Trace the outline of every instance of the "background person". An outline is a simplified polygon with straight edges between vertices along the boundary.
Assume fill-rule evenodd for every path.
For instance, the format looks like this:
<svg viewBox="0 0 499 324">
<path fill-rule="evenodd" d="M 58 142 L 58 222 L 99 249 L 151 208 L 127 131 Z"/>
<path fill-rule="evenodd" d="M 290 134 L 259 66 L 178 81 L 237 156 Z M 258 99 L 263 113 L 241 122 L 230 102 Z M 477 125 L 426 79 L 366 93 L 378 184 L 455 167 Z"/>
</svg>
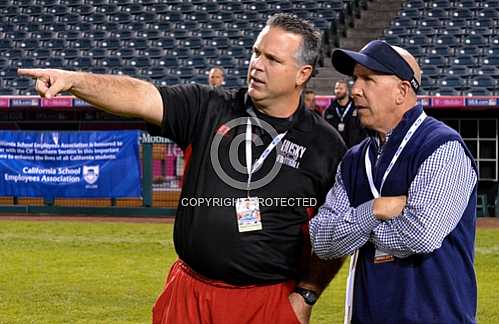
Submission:
<svg viewBox="0 0 499 324">
<path fill-rule="evenodd" d="M 338 130 L 346 144 L 349 148 L 361 142 L 367 135 L 365 130 L 360 122 L 355 104 L 351 97 L 349 92 L 348 83 L 344 80 L 340 80 L 336 82 L 334 91 L 335 93 L 335 97 L 330 106 L 325 109 L 322 116 L 336 129 Z"/>
<path fill-rule="evenodd" d="M 218 66 L 211 68 L 208 75 L 208 84 L 214 87 L 219 87 L 223 86 L 224 82 L 225 73 L 223 68 Z"/>
</svg>

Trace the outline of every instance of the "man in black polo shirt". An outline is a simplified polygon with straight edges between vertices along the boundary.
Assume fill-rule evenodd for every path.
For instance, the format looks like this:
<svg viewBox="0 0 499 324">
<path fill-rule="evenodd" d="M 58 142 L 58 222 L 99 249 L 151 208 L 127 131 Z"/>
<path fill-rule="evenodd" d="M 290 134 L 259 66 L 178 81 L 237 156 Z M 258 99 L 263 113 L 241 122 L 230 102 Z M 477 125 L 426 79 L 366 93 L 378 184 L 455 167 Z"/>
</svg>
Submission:
<svg viewBox="0 0 499 324">
<path fill-rule="evenodd" d="M 344 80 L 338 80 L 335 85 L 335 98 L 329 107 L 324 110 L 323 115 L 326 120 L 340 133 L 348 148 L 349 148 L 361 142 L 367 135 L 357 115 L 357 111 L 353 101 L 350 96 L 347 82 Z"/>
<path fill-rule="evenodd" d="M 181 148 L 192 147 L 192 154 L 175 220 L 174 241 L 179 258 L 170 271 L 164 291 L 157 301 L 153 311 L 153 323 L 308 323 L 312 305 L 342 264 L 342 259 L 325 262 L 310 254 L 306 225 L 313 208 L 322 204 L 329 189 L 333 185 L 336 168 L 346 149 L 338 134 L 322 118 L 304 108 L 300 99 L 303 88 L 311 76 L 319 45 L 319 32 L 308 22 L 289 15 L 279 14 L 271 17 L 255 42 L 248 73 L 248 88 L 237 91 L 198 85 L 186 85 L 158 88 L 147 82 L 131 78 L 55 70 L 20 69 L 19 74 L 37 78 L 37 91 L 49 98 L 62 91 L 68 91 L 102 109 L 116 114 L 138 116 L 159 127 L 160 134 L 174 140 Z M 325 140 L 332 144 L 326 147 L 316 144 Z"/>
</svg>

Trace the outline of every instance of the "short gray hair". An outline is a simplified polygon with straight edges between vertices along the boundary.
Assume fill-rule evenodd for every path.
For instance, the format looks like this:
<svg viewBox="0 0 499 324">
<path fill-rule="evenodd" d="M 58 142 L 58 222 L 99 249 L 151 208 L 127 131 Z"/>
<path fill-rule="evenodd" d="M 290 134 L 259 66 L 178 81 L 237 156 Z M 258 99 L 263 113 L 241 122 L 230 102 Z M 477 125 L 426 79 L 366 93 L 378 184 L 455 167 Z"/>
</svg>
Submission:
<svg viewBox="0 0 499 324">
<path fill-rule="evenodd" d="M 269 17 L 266 23 L 266 26 L 280 28 L 288 32 L 302 36 L 303 40 L 302 44 L 297 54 L 297 59 L 300 65 L 312 65 L 314 68 L 319 55 L 320 39 L 321 36 L 319 30 L 315 28 L 313 24 L 308 21 L 286 13 L 278 13 Z"/>
</svg>

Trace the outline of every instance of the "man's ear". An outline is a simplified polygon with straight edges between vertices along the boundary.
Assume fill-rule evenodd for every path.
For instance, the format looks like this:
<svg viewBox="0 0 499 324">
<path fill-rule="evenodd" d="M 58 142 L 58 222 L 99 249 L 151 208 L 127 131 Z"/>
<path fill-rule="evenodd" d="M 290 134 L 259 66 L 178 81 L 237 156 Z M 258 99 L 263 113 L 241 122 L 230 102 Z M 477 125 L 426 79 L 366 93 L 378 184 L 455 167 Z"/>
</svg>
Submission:
<svg viewBox="0 0 499 324">
<path fill-rule="evenodd" d="M 312 65 L 304 65 L 298 70 L 296 78 L 296 82 L 297 86 L 303 86 L 311 77 L 313 72 L 313 68 Z"/>
<path fill-rule="evenodd" d="M 407 99 L 410 93 L 411 89 L 410 83 L 407 81 L 403 81 L 399 83 L 398 92 L 396 99 L 396 104 L 399 105 L 403 104 Z"/>
</svg>

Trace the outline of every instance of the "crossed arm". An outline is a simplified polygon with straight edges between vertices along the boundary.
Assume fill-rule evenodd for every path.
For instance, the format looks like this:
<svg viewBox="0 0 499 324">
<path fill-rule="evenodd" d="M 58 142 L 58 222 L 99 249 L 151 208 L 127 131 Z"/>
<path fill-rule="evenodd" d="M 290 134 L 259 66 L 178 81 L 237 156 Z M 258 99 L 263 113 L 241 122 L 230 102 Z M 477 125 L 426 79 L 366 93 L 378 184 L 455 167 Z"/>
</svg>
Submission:
<svg viewBox="0 0 499 324">
<path fill-rule="evenodd" d="M 438 148 L 421 166 L 409 189 L 407 203 L 401 208 L 397 197 L 382 197 L 368 201 L 356 207 L 351 206 L 341 175 L 341 166 L 338 168 L 335 185 L 328 194 L 326 201 L 310 224 L 310 235 L 314 251 L 320 258 L 327 259 L 349 255 L 369 241 L 379 250 L 401 258 L 414 254 L 429 253 L 439 248 L 447 235 L 455 228 L 462 216 L 477 181 L 477 175 L 459 142 L 451 141 Z M 386 214 L 382 215 L 376 212 L 381 202 L 385 210 L 392 209 Z M 393 212 L 400 208 L 400 212 Z"/>
</svg>

